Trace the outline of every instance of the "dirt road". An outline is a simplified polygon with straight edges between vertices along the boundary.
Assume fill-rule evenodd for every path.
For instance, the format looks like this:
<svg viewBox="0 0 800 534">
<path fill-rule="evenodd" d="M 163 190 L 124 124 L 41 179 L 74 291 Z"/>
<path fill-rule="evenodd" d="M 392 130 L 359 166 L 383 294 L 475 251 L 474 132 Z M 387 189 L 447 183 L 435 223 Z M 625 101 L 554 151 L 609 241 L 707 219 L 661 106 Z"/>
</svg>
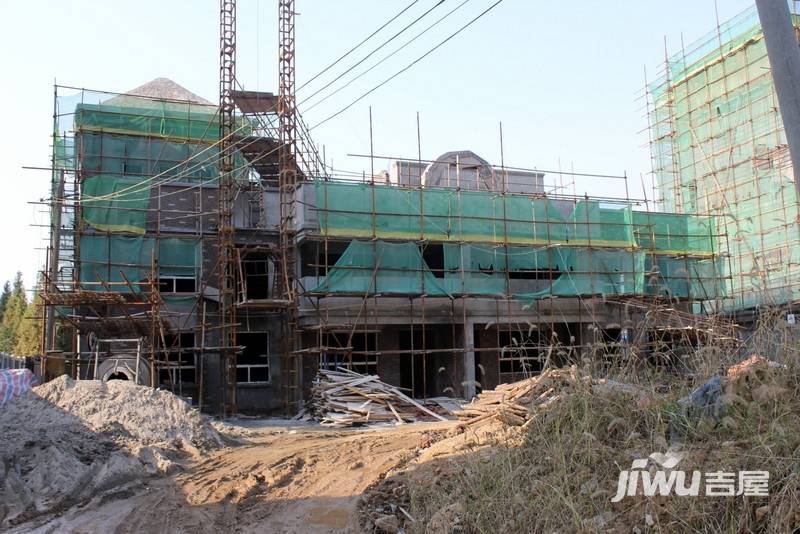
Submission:
<svg viewBox="0 0 800 534">
<path fill-rule="evenodd" d="M 226 532 L 280 532 L 293 533 L 358 532 L 354 511 L 359 495 L 387 472 L 412 460 L 420 450 L 445 433 L 454 423 L 418 423 L 396 427 L 362 430 L 331 430 L 316 426 L 265 426 L 249 430 L 245 443 L 217 450 L 195 460 L 186 460 L 181 465 L 182 469 L 170 476 L 130 483 L 96 496 L 90 503 L 64 510 L 58 517 L 18 526 L 15 532 L 117 532 L 121 533 Z"/>
</svg>

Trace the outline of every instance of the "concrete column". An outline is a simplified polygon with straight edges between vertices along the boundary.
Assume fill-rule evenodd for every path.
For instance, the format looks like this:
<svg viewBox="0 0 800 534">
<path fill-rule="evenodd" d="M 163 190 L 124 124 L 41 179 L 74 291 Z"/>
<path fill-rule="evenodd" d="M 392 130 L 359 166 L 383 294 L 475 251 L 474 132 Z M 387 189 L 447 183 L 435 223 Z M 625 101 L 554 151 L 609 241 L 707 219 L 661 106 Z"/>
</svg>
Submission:
<svg viewBox="0 0 800 534">
<path fill-rule="evenodd" d="M 800 194 L 800 131 L 800 51 L 786 0 L 756 0 L 757 9 L 764 35 L 772 75 L 789 148 L 790 155 L 794 170 L 795 187 Z"/>
<path fill-rule="evenodd" d="M 464 339 L 463 344 L 465 351 L 463 354 L 463 367 L 464 371 L 463 378 L 463 394 L 466 400 L 470 400 L 475 396 L 476 392 L 475 362 L 474 325 L 471 321 L 464 322 Z"/>
</svg>

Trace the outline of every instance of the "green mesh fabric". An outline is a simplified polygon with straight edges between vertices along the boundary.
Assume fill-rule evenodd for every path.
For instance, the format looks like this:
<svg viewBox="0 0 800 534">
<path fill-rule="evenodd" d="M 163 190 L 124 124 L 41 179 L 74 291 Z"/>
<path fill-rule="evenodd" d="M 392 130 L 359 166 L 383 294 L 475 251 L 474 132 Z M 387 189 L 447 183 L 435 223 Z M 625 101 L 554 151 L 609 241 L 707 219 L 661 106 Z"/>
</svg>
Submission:
<svg viewBox="0 0 800 534">
<path fill-rule="evenodd" d="M 207 140 L 219 140 L 219 121 L 215 106 L 207 106 L 160 102 L 153 100 L 137 100 L 136 105 L 92 104 L 79 104 L 76 108 L 74 118 L 75 130 L 97 130 L 109 132 L 137 133 L 142 135 Z M 135 99 L 130 99 L 132 104 Z"/>
<path fill-rule="evenodd" d="M 353 240 L 322 282 L 312 293 L 372 295 L 378 293 L 385 295 L 472 296 L 501 297 L 507 295 L 517 298 L 531 300 L 549 296 L 627 295 L 663 292 L 666 296 L 689 297 L 695 290 L 695 280 L 687 280 L 686 270 L 678 271 L 676 265 L 667 264 L 662 268 L 663 276 L 658 276 L 653 268 L 648 274 L 645 252 L 620 249 L 593 249 L 582 247 L 508 247 L 496 247 L 466 244 L 444 244 L 444 276 L 437 278 L 423 259 L 418 245 L 411 243 L 387 243 L 379 240 L 366 242 Z M 659 279 L 646 287 L 646 274 L 652 279 Z M 709 276 L 710 283 L 715 280 L 712 272 Z M 691 261 L 688 268 L 695 268 Z"/>
<path fill-rule="evenodd" d="M 172 141 L 140 135 L 131 135 L 81 131 L 76 137 L 81 155 L 82 168 L 85 173 L 97 173 L 171 177 L 179 177 L 182 181 L 200 179 L 206 181 L 214 179 L 218 176 L 217 164 L 218 154 L 217 147 L 197 142 L 181 141 Z"/>
<path fill-rule="evenodd" d="M 201 249 L 200 242 L 195 239 L 173 238 L 166 238 L 162 237 L 159 241 L 159 255 L 158 259 L 159 271 L 162 275 L 181 276 L 196 276 L 196 272 L 197 268 L 200 264 L 200 253 Z"/>
<path fill-rule="evenodd" d="M 725 288 L 723 276 L 724 270 L 724 264 L 720 258 L 709 258 L 703 259 L 687 257 L 676 258 L 665 256 L 648 256 L 645 261 L 646 279 L 646 293 L 663 297 L 686 298 L 703 301 L 711 300 L 725 296 Z"/>
<path fill-rule="evenodd" d="M 140 184 L 143 178 L 123 177 L 109 175 L 97 175 L 85 179 L 83 183 L 83 221 L 98 230 L 113 232 L 127 232 L 139 234 L 145 234 L 146 216 L 146 209 L 149 203 L 150 193 L 149 186 Z"/>
<path fill-rule="evenodd" d="M 729 256 L 720 267 L 727 275 L 723 306 L 726 311 L 751 308 L 762 304 L 779 305 L 800 298 L 800 212 L 783 124 L 772 79 L 771 67 L 756 10 L 753 6 L 694 43 L 687 45 L 667 60 L 666 74 L 648 86 L 651 97 L 650 118 L 654 171 L 665 209 L 674 212 L 712 216 L 710 234 L 728 237 L 717 246 Z M 695 252 L 703 244 L 687 243 L 685 248 Z M 709 265 L 698 263 L 697 268 L 706 271 Z"/>
<path fill-rule="evenodd" d="M 714 217 L 633 211 L 629 205 L 608 205 L 592 200 L 563 201 L 523 195 L 457 191 L 448 189 L 411 189 L 372 184 L 321 181 L 314 184 L 321 234 L 328 236 L 367 237 L 375 239 L 379 251 L 388 245 L 380 239 L 401 239 L 442 243 L 444 260 L 442 272 L 433 273 L 423 261 L 416 243 L 393 245 L 408 254 L 408 259 L 394 258 L 390 264 L 380 264 L 376 273 L 383 293 L 422 294 L 420 283 L 425 282 L 425 294 L 437 295 L 428 287 L 435 282 L 447 295 L 508 296 L 525 299 L 558 296 L 652 294 L 684 298 L 710 299 L 725 294 L 719 283 L 723 272 L 721 262 L 714 260 Z M 368 285 L 375 265 L 371 244 L 354 241 L 329 273 L 326 283 L 318 289 L 332 294 L 376 291 Z"/>
<path fill-rule="evenodd" d="M 638 251 L 558 247 L 554 249 L 556 260 L 562 272 L 560 276 L 554 280 L 551 286 L 536 292 L 513 295 L 518 298 L 535 300 L 549 295 L 558 296 L 627 295 L 642 294 L 644 287 L 645 252 Z"/>
<path fill-rule="evenodd" d="M 640 247 L 664 254 L 692 254 L 703 255 L 716 249 L 715 233 L 715 219 L 711 217 L 695 217 L 684 215 L 668 213 L 657 213 L 633 211 L 633 222 L 636 241 Z"/>
<path fill-rule="evenodd" d="M 80 258 L 81 262 L 80 279 L 85 289 L 104 290 L 103 286 L 94 283 L 101 281 L 106 282 L 141 282 L 149 279 L 152 272 L 152 261 L 155 250 L 155 239 L 141 236 L 113 235 L 83 235 L 80 239 Z M 200 262 L 200 240 L 191 238 L 161 238 L 158 248 L 158 276 L 197 276 Z M 114 284 L 113 289 L 120 291 L 129 291 L 127 287 Z"/>
<path fill-rule="evenodd" d="M 682 215 L 649 216 L 645 213 L 635 212 L 628 206 L 606 205 L 590 200 L 571 202 L 513 194 L 504 195 L 488 192 L 473 192 L 427 188 L 411 189 L 361 183 L 316 181 L 314 185 L 321 233 L 328 236 L 365 237 L 452 242 L 505 243 L 512 245 L 550 245 L 628 248 L 640 247 L 660 253 L 710 255 L 714 249 L 710 218 Z"/>
<path fill-rule="evenodd" d="M 447 293 L 424 263 L 418 247 L 412 243 L 386 243 L 381 241 L 369 242 L 353 241 L 330 270 L 324 283 L 311 290 L 313 292 L 349 294 L 422 295 L 443 296 Z"/>
</svg>

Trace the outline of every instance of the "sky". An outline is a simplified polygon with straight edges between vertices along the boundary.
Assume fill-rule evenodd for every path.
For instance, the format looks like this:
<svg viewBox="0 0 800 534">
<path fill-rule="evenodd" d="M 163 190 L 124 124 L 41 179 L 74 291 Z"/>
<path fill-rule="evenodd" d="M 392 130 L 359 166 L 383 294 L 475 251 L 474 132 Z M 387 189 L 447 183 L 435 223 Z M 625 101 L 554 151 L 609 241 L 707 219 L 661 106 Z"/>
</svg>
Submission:
<svg viewBox="0 0 800 534">
<path fill-rule="evenodd" d="M 457 7 L 463 0 L 418 0 L 403 15 L 339 63 L 297 93 L 300 110 L 316 144 L 324 145 L 327 158 L 337 169 L 369 172 L 370 160 L 347 155 L 370 153 L 369 107 L 373 117 L 373 150 L 376 155 L 415 158 L 418 151 L 416 117 L 419 112 L 422 159 L 432 159 L 449 150 L 471 150 L 495 164 L 500 164 L 500 125 L 502 121 L 504 163 L 509 166 L 627 176 L 630 197 L 642 198 L 642 177 L 651 200 L 645 109 L 642 90 L 646 77 L 654 78 L 665 58 L 665 44 L 670 53 L 716 28 L 715 0 L 641 0 L 549 2 L 540 0 L 505 0 L 428 56 L 333 119 L 315 126 L 412 62 L 492 5 L 497 0 L 470 0 L 401 51 L 315 108 L 311 105 Z M 4 127 L 0 129 L 0 225 L 4 247 L 0 256 L 0 283 L 20 271 L 31 288 L 43 264 L 48 218 L 45 206 L 34 204 L 48 197 L 50 173 L 22 168 L 49 166 L 54 84 L 122 92 L 163 76 L 216 103 L 218 96 L 218 1 L 208 0 L 27 0 L 23 2 L 0 0 L 0 63 Z M 296 0 L 296 75 L 299 87 L 410 4 L 413 0 Z M 277 92 L 277 0 L 237 0 L 237 78 L 246 89 Z M 570 193 L 616 196 L 625 194 L 625 180 L 559 177 L 549 172 L 549 178 Z M 432 7 L 430 13 L 312 100 L 307 98 Z M 719 19 L 723 22 L 753 4 L 744 0 L 716 0 Z M 388 166 L 386 160 L 375 160 L 375 170 Z"/>
</svg>

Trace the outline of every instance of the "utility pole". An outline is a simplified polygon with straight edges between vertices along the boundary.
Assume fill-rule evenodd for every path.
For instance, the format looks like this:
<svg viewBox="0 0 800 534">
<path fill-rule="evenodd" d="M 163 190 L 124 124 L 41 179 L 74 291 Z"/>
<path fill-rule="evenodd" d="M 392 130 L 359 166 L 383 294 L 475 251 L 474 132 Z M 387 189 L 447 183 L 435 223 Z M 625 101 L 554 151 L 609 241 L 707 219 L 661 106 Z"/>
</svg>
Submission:
<svg viewBox="0 0 800 534">
<path fill-rule="evenodd" d="M 755 0 L 763 32 L 772 74 L 793 168 L 795 188 L 800 197 L 800 50 L 788 6 L 786 0 Z"/>
</svg>

